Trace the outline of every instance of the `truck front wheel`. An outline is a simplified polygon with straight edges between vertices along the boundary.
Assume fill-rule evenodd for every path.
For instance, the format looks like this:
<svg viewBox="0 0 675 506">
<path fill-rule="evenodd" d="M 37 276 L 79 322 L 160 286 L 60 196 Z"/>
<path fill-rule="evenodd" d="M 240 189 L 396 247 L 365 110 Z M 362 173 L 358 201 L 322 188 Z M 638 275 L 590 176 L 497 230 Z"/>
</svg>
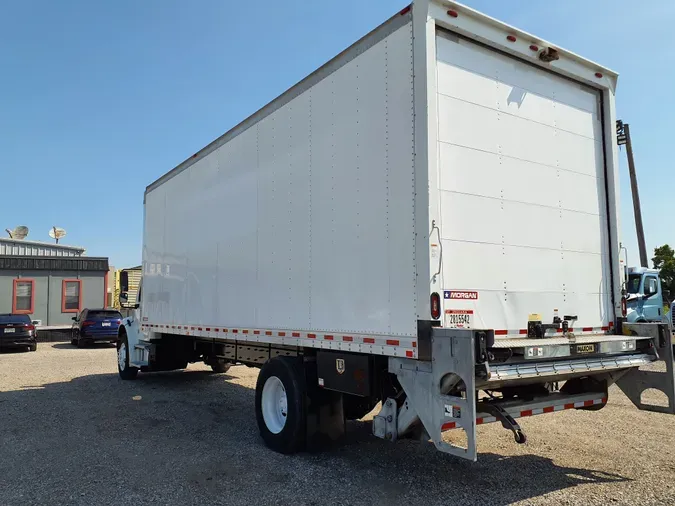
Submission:
<svg viewBox="0 0 675 506">
<path fill-rule="evenodd" d="M 269 448 L 280 453 L 289 454 L 304 450 L 306 440 L 306 408 L 307 390 L 305 378 L 301 360 L 296 358 L 280 356 L 271 359 L 264 364 L 257 380 L 255 404 L 257 422 L 261 436 Z"/>
<path fill-rule="evenodd" d="M 117 344 L 118 372 L 121 379 L 126 380 L 132 380 L 136 378 L 139 370 L 135 367 L 130 366 L 129 359 L 129 346 L 126 332 L 123 331 L 121 334 Z"/>
</svg>

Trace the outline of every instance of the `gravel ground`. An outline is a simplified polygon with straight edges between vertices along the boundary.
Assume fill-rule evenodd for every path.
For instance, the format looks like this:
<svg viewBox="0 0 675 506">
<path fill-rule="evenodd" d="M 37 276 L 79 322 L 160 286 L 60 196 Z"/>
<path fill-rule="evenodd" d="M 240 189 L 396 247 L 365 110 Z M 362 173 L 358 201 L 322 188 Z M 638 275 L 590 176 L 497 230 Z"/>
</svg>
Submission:
<svg viewBox="0 0 675 506">
<path fill-rule="evenodd" d="M 265 449 L 258 434 L 253 411 L 256 370 L 239 366 L 222 375 L 211 374 L 205 366 L 194 365 L 184 372 L 139 375 L 136 382 L 122 382 L 117 375 L 114 348 L 77 349 L 67 344 L 41 343 L 36 353 L 0 353 L 0 504 L 7 505 L 244 504 L 248 505 L 373 504 L 439 505 L 454 504 L 675 504 L 675 417 L 638 411 L 616 390 L 611 391 L 609 405 L 600 412 L 569 411 L 525 419 L 522 425 L 529 438 L 527 445 L 516 445 L 509 433 L 496 424 L 479 427 L 479 462 L 472 464 L 437 452 L 431 445 L 408 441 L 392 444 L 371 437 L 368 422 L 350 422 L 346 444 L 325 453 L 282 456 Z"/>
</svg>

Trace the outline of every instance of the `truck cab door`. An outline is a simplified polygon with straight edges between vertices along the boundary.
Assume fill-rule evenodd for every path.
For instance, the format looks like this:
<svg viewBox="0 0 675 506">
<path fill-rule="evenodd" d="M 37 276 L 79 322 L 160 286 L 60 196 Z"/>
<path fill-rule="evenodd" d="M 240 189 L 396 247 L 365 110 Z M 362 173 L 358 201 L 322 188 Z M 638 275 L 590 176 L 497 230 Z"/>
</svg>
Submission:
<svg viewBox="0 0 675 506">
<path fill-rule="evenodd" d="M 644 277 L 643 290 L 643 312 L 644 316 L 647 321 L 661 321 L 663 312 L 663 300 L 659 278 L 650 274 Z"/>
</svg>

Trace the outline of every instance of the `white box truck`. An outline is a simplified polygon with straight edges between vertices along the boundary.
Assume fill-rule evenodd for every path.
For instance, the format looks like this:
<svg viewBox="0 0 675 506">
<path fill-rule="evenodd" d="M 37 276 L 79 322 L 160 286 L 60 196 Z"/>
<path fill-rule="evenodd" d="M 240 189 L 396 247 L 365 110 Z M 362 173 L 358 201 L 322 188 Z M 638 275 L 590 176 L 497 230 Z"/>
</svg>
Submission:
<svg viewBox="0 0 675 506">
<path fill-rule="evenodd" d="M 261 436 L 271 449 L 288 453 L 301 450 L 321 436 L 339 437 L 346 419 L 359 418 L 380 405 L 372 425 L 375 436 L 391 440 L 413 436 L 432 441 L 442 451 L 476 460 L 476 425 L 499 420 L 521 443 L 526 439 L 516 419 L 566 409 L 598 410 L 606 405 L 609 385 L 616 384 L 642 409 L 641 392 L 650 387 L 667 393 L 671 414 L 675 392 L 670 332 L 658 324 L 625 324 L 619 251 L 618 169 L 614 103 L 617 73 L 552 44 L 454 2 L 419 0 L 395 16 L 257 112 L 147 187 L 144 202 L 143 279 L 135 314 L 121 325 L 118 346 L 119 373 L 123 379 L 134 379 L 138 372 L 177 369 L 200 360 L 223 372 L 233 363 L 260 367 L 255 406 Z M 442 432 L 463 428 L 467 443 L 462 448 L 443 439 Z M 638 368 L 664 358 L 667 372 L 644 372 Z"/>
</svg>

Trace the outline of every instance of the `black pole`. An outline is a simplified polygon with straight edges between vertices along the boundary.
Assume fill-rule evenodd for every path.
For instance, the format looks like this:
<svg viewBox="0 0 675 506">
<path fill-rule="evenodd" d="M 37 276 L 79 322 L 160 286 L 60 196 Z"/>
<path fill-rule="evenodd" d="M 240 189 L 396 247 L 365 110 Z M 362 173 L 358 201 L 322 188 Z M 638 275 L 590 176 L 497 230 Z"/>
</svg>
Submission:
<svg viewBox="0 0 675 506">
<path fill-rule="evenodd" d="M 645 240 L 638 186 L 636 175 L 629 125 L 625 123 L 623 124 L 626 141 L 627 156 L 632 195 L 635 220 L 641 267 L 649 267 L 647 254 Z"/>
</svg>

